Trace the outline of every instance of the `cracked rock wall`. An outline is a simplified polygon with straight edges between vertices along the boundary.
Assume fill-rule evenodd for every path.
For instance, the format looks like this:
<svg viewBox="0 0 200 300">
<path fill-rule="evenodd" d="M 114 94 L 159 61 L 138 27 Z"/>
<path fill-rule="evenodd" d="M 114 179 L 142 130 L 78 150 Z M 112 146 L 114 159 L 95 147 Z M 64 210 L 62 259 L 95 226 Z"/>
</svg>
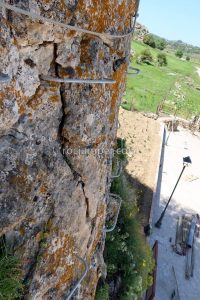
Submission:
<svg viewBox="0 0 200 300">
<path fill-rule="evenodd" d="M 75 254 L 85 258 L 91 268 L 75 295 L 75 299 L 93 299 L 98 279 L 105 269 L 102 257 L 105 237 L 103 233 L 106 211 L 106 199 L 109 189 L 109 179 L 111 172 L 111 158 L 109 153 L 115 144 L 117 125 L 118 108 L 125 88 L 126 73 L 129 60 L 130 42 L 131 36 L 120 39 L 106 40 L 87 34 L 66 30 L 48 23 L 43 23 L 9 10 L 0 9 L 0 73 L 8 74 L 12 80 L 8 83 L 0 83 L 0 237 L 4 238 L 22 262 L 23 280 L 25 286 L 24 299 L 64 299 L 84 269 Z M 6 2 L 49 18 L 68 24 L 95 31 L 116 34 L 121 34 L 129 32 L 136 5 L 134 0 L 74 0 L 58 1 L 54 0 L 42 1 L 12 0 Z M 107 78 L 117 80 L 114 85 L 59 83 L 42 80 L 40 75 L 48 75 L 64 78 Z"/>
</svg>

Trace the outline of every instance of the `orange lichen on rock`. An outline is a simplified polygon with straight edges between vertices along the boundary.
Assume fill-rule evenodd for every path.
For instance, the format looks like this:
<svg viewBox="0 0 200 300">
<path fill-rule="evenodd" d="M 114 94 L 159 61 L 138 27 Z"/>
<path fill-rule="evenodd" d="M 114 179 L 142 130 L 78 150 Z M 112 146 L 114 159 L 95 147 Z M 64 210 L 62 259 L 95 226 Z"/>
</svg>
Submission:
<svg viewBox="0 0 200 300">
<path fill-rule="evenodd" d="M 97 287 L 98 279 L 99 279 L 98 274 L 96 271 L 91 269 L 88 273 L 88 274 L 85 279 L 82 286 L 83 290 L 82 292 L 83 298 L 84 299 L 91 300 L 95 299 L 96 285 Z"/>
<path fill-rule="evenodd" d="M 105 54 L 103 50 L 101 49 L 98 53 L 98 58 L 99 60 L 103 60 L 105 56 Z"/>
<path fill-rule="evenodd" d="M 134 15 L 136 7 L 136 1 L 129 0 L 131 1 L 124 0 L 120 3 L 116 0 L 105 0 L 97 1 L 95 0 L 91 1 L 90 5 L 86 5 L 84 0 L 79 0 L 75 14 L 81 13 L 85 10 L 85 17 L 87 21 L 88 27 L 89 30 L 101 32 L 106 32 L 106 30 L 112 27 L 120 25 L 120 23 L 124 25 L 125 28 L 130 26 L 131 17 Z"/>
<path fill-rule="evenodd" d="M 36 91 L 36 92 L 29 100 L 27 104 L 27 106 L 33 109 L 34 110 L 36 110 L 38 106 L 40 106 L 42 102 L 42 100 L 41 99 L 43 94 L 45 94 L 45 88 L 43 86 L 39 86 L 39 87 Z"/>
<path fill-rule="evenodd" d="M 62 289 L 63 287 L 66 288 L 72 281 L 74 277 L 74 263 L 72 263 L 72 261 L 74 262 L 74 242 L 73 238 L 63 232 L 60 232 L 57 236 L 57 238 L 51 242 L 51 249 L 47 249 L 43 252 L 42 256 L 44 259 L 44 265 L 40 267 L 45 274 L 50 274 L 56 278 L 56 281 L 55 288 Z M 55 228 L 51 227 L 51 233 L 57 230 Z M 58 269 L 63 270 L 58 273 Z M 69 261 L 69 257 L 71 261 L 70 263 Z M 53 242 L 53 247 L 52 245 Z"/>
<path fill-rule="evenodd" d="M 97 137 L 93 146 L 94 146 L 95 149 L 99 144 L 103 143 L 106 139 L 106 136 L 104 135 L 100 135 L 102 136 Z"/>
<path fill-rule="evenodd" d="M 42 185 L 39 190 L 41 194 L 42 193 L 46 193 L 48 190 L 48 189 L 46 185 Z"/>
<path fill-rule="evenodd" d="M 15 84 L 16 86 L 16 82 L 14 79 L 4 90 L 0 92 L 0 110 L 2 110 L 3 112 L 4 106 L 4 102 L 9 96 L 9 99 L 11 94 L 14 99 L 15 99 L 19 108 L 18 111 L 19 114 L 22 114 L 25 110 L 25 106 L 28 100 L 28 97 L 24 96 L 22 92 L 20 90 L 16 90 Z"/>
<path fill-rule="evenodd" d="M 52 92 L 57 92 L 59 90 L 60 84 L 61 83 L 55 82 L 48 82 L 48 85 L 47 90 L 51 91 Z"/>
<path fill-rule="evenodd" d="M 81 54 L 80 58 L 80 62 L 82 63 L 86 63 L 91 64 L 92 62 L 92 60 L 89 49 L 90 45 L 90 41 L 94 39 L 91 37 L 86 37 L 82 39 L 80 45 Z"/>
<path fill-rule="evenodd" d="M 32 189 L 32 184 L 29 182 L 28 177 L 28 167 L 25 165 L 21 166 L 19 166 L 19 171 L 20 169 L 19 175 L 10 176 L 8 180 L 11 185 L 15 186 L 15 188 L 19 190 L 23 198 L 28 200 Z"/>
<path fill-rule="evenodd" d="M 60 83 L 53 82 L 49 82 L 48 85 L 40 85 L 33 96 L 30 98 L 27 104 L 27 106 L 33 110 L 35 110 L 39 108 L 43 103 L 43 97 L 48 97 L 48 101 L 52 103 L 56 103 L 60 101 Z"/>
<path fill-rule="evenodd" d="M 49 97 L 49 101 L 53 103 L 55 103 L 60 101 L 60 96 L 58 95 L 53 95 Z"/>
<path fill-rule="evenodd" d="M 19 114 L 23 114 L 25 111 L 26 110 L 24 106 L 22 106 L 24 105 L 20 106 L 19 111 L 18 109 Z"/>
<path fill-rule="evenodd" d="M 110 0 L 98 1 L 92 1 L 91 4 L 86 7 L 85 2 L 84 0 L 80 0 L 77 7 L 77 11 L 82 13 L 84 10 L 86 13 L 86 17 L 87 19 L 88 29 L 95 31 L 94 30 L 101 32 L 105 31 L 108 26 L 113 24 L 108 24 L 108 11 L 110 16 L 111 13 L 112 15 L 110 18 L 112 21 L 114 16 L 113 11 L 113 5 L 110 5 Z"/>
<path fill-rule="evenodd" d="M 84 79 L 88 78 L 92 79 L 96 79 L 95 75 L 96 77 L 96 75 L 94 70 L 88 70 L 84 69 L 79 66 L 78 65 L 75 69 L 77 78 L 81 78 Z"/>
<path fill-rule="evenodd" d="M 93 242 L 90 248 L 90 250 L 88 254 L 88 261 L 90 261 L 92 256 L 96 249 L 97 245 L 102 237 L 102 232 L 104 225 L 105 220 L 106 208 L 105 204 L 100 204 L 97 210 L 96 218 L 96 222 L 97 226 L 96 231 L 97 232 Z"/>
</svg>

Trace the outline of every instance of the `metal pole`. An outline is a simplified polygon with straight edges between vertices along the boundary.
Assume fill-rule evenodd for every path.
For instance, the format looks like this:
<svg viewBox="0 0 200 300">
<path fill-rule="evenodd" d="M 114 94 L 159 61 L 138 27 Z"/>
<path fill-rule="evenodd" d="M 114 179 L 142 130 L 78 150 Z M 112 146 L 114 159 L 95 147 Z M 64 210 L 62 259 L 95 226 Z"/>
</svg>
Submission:
<svg viewBox="0 0 200 300">
<path fill-rule="evenodd" d="M 155 224 L 155 227 L 160 228 L 162 224 L 162 220 L 164 217 L 166 211 L 171 200 L 174 193 L 179 182 L 186 167 L 186 165 L 184 165 L 177 181 L 173 190 L 167 203 L 162 213 L 161 214 L 160 218 L 158 220 Z"/>
</svg>

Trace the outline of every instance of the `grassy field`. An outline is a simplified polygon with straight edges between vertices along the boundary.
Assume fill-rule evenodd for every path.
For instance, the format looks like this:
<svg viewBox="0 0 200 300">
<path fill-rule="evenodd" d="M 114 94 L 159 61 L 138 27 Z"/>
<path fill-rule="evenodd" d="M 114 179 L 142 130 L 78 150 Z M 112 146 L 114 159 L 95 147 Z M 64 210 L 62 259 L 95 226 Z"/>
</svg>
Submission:
<svg viewBox="0 0 200 300">
<path fill-rule="evenodd" d="M 135 109 L 141 111 L 155 112 L 159 103 L 163 100 L 167 100 L 168 104 L 168 108 L 166 108 L 169 112 L 173 113 L 176 106 L 178 115 L 189 119 L 193 115 L 200 115 L 200 90 L 196 89 L 200 87 L 200 78 L 196 72 L 196 67 L 200 67 L 200 65 L 178 59 L 174 54 L 166 53 L 168 64 L 166 67 L 158 67 L 156 61 L 157 55 L 160 51 L 160 50 L 152 48 L 139 42 L 133 41 L 132 46 L 135 52 L 131 64 L 133 66 L 141 69 L 141 73 L 136 78 L 128 74 L 126 95 L 125 95 L 122 106 L 128 110 Z M 136 58 L 145 48 L 149 49 L 154 59 L 154 65 L 149 65 L 145 64 L 139 65 L 136 62 Z"/>
</svg>

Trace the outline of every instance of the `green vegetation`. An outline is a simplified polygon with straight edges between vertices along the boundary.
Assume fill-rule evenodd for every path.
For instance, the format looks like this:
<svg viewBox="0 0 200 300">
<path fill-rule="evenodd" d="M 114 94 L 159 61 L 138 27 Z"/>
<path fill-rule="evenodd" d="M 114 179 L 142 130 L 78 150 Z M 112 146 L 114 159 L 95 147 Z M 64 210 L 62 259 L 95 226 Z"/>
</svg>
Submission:
<svg viewBox="0 0 200 300">
<path fill-rule="evenodd" d="M 166 47 L 167 51 L 171 53 L 175 53 L 177 50 L 178 49 L 182 51 L 185 55 L 190 57 L 193 62 L 197 62 L 197 64 L 200 60 L 200 47 L 195 46 L 187 44 L 180 40 L 176 41 L 168 41 L 167 39 L 166 43 L 167 45 Z M 154 35 L 153 35 L 154 37 L 156 36 Z"/>
<path fill-rule="evenodd" d="M 165 39 L 161 38 L 156 38 L 156 48 L 160 50 L 164 50 L 166 47 L 166 43 Z"/>
<path fill-rule="evenodd" d="M 163 53 L 158 53 L 157 56 L 158 66 L 167 66 L 167 58 L 165 54 Z"/>
<path fill-rule="evenodd" d="M 183 53 L 182 50 L 177 50 L 175 54 L 178 58 L 182 58 L 183 57 Z"/>
<path fill-rule="evenodd" d="M 97 287 L 95 298 L 95 300 L 109 300 L 109 285 L 106 283 L 103 284 Z"/>
<path fill-rule="evenodd" d="M 137 299 L 152 283 L 150 274 L 154 266 L 151 251 L 142 234 L 141 226 L 139 221 L 137 218 L 137 207 L 135 202 L 130 200 L 131 187 L 126 178 L 121 177 L 116 179 L 115 179 L 112 185 L 112 192 L 119 194 L 123 199 L 123 203 L 119 219 L 118 225 L 114 234 L 108 234 L 106 242 L 106 259 L 108 271 L 108 280 L 111 278 L 116 276 L 116 274 L 120 274 L 122 281 L 121 299 Z"/>
<path fill-rule="evenodd" d="M 121 286 L 117 296 L 122 300 L 137 300 L 152 283 L 152 279 L 151 274 L 154 267 L 154 262 L 152 256 L 152 252 L 143 235 L 142 228 L 137 216 L 138 210 L 136 200 L 135 191 L 125 175 L 121 175 L 120 177 L 115 179 L 112 183 L 111 192 L 120 195 L 123 201 L 117 225 L 113 233 L 108 233 L 106 238 L 105 259 L 107 266 L 107 270 L 108 274 L 106 282 L 106 287 L 102 282 L 97 291 L 96 299 L 107 299 L 108 294 L 107 285 L 110 282 L 119 277 L 121 278 Z M 117 145 L 121 146 L 119 140 Z M 125 155 L 121 158 L 125 159 Z M 101 294 L 105 295 L 100 297 Z"/>
<path fill-rule="evenodd" d="M 152 54 L 151 53 L 149 49 L 145 49 L 142 51 L 141 52 L 140 56 L 138 56 L 137 61 L 138 64 L 144 63 L 147 64 L 152 64 L 153 60 Z"/>
<path fill-rule="evenodd" d="M 20 297 L 23 291 L 23 285 L 21 281 L 22 272 L 21 269 L 20 262 L 18 258 L 8 253 L 8 251 L 5 247 L 1 249 L 0 260 L 0 300 L 12 300 L 17 298 Z"/>
<path fill-rule="evenodd" d="M 156 48 L 160 50 L 164 50 L 166 46 L 166 42 L 165 39 L 155 36 L 152 34 L 146 34 L 143 39 L 143 43 L 153 48 Z"/>
<path fill-rule="evenodd" d="M 153 48 L 157 47 L 156 46 L 156 45 L 153 35 L 149 34 L 145 35 L 143 39 L 143 43 Z"/>
<path fill-rule="evenodd" d="M 141 52 L 147 49 L 151 51 L 152 56 L 155 62 L 159 53 L 165 53 L 168 62 L 167 66 L 160 67 L 155 64 L 151 65 L 144 64 L 140 65 L 141 73 L 136 77 L 128 76 L 126 96 L 125 97 L 122 106 L 126 109 L 130 110 L 134 109 L 142 111 L 156 112 L 158 106 L 161 101 L 166 100 L 172 104 L 172 112 L 178 107 L 177 115 L 187 118 L 191 117 L 193 115 L 200 115 L 200 101 L 199 103 L 200 92 L 198 89 L 200 85 L 200 78 L 196 72 L 196 67 L 200 66 L 191 61 L 181 60 L 176 57 L 173 53 L 169 53 L 154 49 L 140 42 L 134 41 L 132 44 L 135 54 L 130 65 L 135 66 L 137 65 L 137 59 Z M 177 84 L 179 87 L 178 92 L 183 95 L 178 100 L 176 96 L 177 92 Z"/>
</svg>

